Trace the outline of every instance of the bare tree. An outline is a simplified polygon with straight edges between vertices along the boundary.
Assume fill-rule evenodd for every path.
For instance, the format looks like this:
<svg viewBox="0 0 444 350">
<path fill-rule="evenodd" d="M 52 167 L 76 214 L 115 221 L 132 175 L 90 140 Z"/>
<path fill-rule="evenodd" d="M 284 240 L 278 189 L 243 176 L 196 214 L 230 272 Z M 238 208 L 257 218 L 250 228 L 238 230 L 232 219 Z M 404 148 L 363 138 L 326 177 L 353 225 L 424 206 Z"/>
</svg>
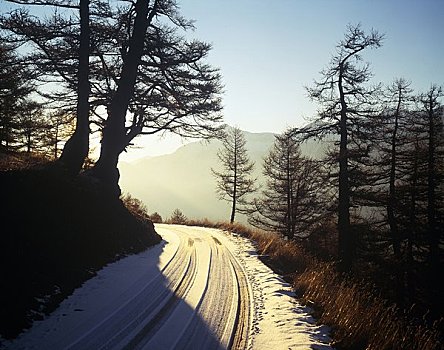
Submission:
<svg viewBox="0 0 444 350">
<path fill-rule="evenodd" d="M 89 19 L 90 15 L 89 0 L 79 0 L 79 22 L 80 32 L 79 36 L 78 57 L 77 84 L 76 128 L 73 134 L 65 144 L 60 160 L 72 173 L 77 174 L 82 167 L 89 152 L 89 145 L 90 123 L 89 117 L 90 109 L 89 103 L 90 87 L 89 76 L 90 70 L 89 66 L 90 48 L 90 26 Z"/>
<path fill-rule="evenodd" d="M 260 197 L 253 200 L 252 211 L 248 220 L 250 224 L 259 228 L 279 232 L 291 239 L 296 236 L 305 237 L 309 235 L 311 230 L 319 221 L 325 211 L 327 197 L 326 184 L 321 172 L 320 162 L 305 158 L 301 154 L 297 141 L 291 128 L 280 135 L 276 135 L 274 144 L 268 155 L 264 158 L 263 173 L 267 180 Z"/>
<path fill-rule="evenodd" d="M 375 126 L 372 130 L 372 134 L 367 137 L 373 144 L 369 165 L 366 169 L 367 190 L 367 208 L 371 208 L 373 219 L 371 223 L 374 228 L 374 234 L 367 237 L 366 242 L 368 246 L 379 244 L 389 244 L 392 251 L 378 251 L 372 250 L 369 255 L 374 256 L 380 254 L 384 256 L 394 274 L 393 278 L 396 300 L 401 304 L 404 299 L 406 275 L 408 271 L 404 262 L 406 256 L 405 241 L 409 228 L 407 223 L 409 219 L 405 209 L 407 200 L 405 191 L 410 191 L 408 180 L 411 167 L 406 165 L 416 153 L 412 146 L 413 103 L 412 90 L 408 81 L 400 77 L 385 89 L 381 103 L 381 111 L 374 119 Z M 378 227 L 381 234 L 376 233 Z"/>
<path fill-rule="evenodd" d="M 187 218 L 180 209 L 176 208 L 173 212 L 169 220 L 168 221 L 173 224 L 186 224 L 187 220 L 188 220 Z"/>
<path fill-rule="evenodd" d="M 90 111 L 94 116 L 93 121 L 103 130 L 100 156 L 90 173 L 109 185 L 111 189 L 119 195 L 117 162 L 120 154 L 130 146 L 133 139 L 139 135 L 160 133 L 169 131 L 187 137 L 199 137 L 208 138 L 217 135 L 222 129 L 220 76 L 217 70 L 203 62 L 210 49 L 211 45 L 195 40 L 188 40 L 177 32 L 192 29 L 192 23 L 181 16 L 175 1 L 165 0 L 140 0 L 118 7 L 106 2 L 99 1 L 91 3 L 90 16 L 94 18 L 89 24 L 90 34 L 89 69 L 90 95 L 89 101 Z M 58 14 L 45 21 L 40 21 L 23 11 L 17 11 L 2 18 L 0 22 L 3 28 L 14 34 L 11 40 L 33 41 L 34 45 L 31 57 L 37 68 L 41 70 L 47 82 L 63 82 L 64 91 L 53 91 L 49 97 L 54 101 L 63 101 L 65 108 L 72 108 L 70 101 L 77 93 L 80 83 L 77 77 L 80 47 L 78 35 L 79 24 L 70 17 L 65 18 Z"/>
<path fill-rule="evenodd" d="M 345 271 L 350 270 L 352 266 L 355 252 L 355 238 L 352 234 L 350 223 L 350 206 L 351 196 L 350 171 L 349 166 L 352 159 L 350 151 L 350 143 L 357 143 L 360 129 L 365 127 L 366 121 L 365 119 L 371 108 L 370 101 L 376 90 L 365 87 L 371 76 L 369 64 L 359 64 L 362 60 L 361 54 L 365 49 L 380 47 L 384 36 L 373 30 L 368 35 L 363 31 L 360 25 L 348 25 L 344 39 L 337 44 L 337 52 L 332 58 L 330 65 L 322 73 L 322 80 L 314 82 L 314 87 L 308 89 L 310 97 L 322 106 L 319 111 L 319 115 L 315 122 L 300 131 L 304 139 L 311 137 L 322 137 L 330 133 L 335 133 L 339 135 L 339 145 L 337 161 L 339 166 L 338 183 L 338 236 L 339 257 L 341 261 L 341 268 Z M 368 154 L 368 149 L 361 148 L 354 153 L 359 156 Z"/>
<path fill-rule="evenodd" d="M 375 151 L 372 156 L 371 167 L 369 170 L 373 177 L 371 183 L 375 190 L 375 206 L 384 206 L 386 213 L 386 220 L 390 233 L 390 237 L 393 253 L 399 262 L 401 258 L 401 242 L 400 213 L 400 206 L 401 202 L 399 196 L 398 189 L 404 177 L 402 170 L 403 155 L 409 146 L 409 137 L 412 111 L 411 107 L 413 101 L 412 90 L 409 82 L 402 78 L 395 80 L 391 85 L 386 88 L 384 100 L 381 113 L 375 120 L 376 125 L 375 131 L 370 137 L 375 146 Z"/>
<path fill-rule="evenodd" d="M 443 182 L 444 150 L 444 143 L 443 138 L 444 134 L 443 125 L 444 108 L 440 100 L 444 95 L 441 87 L 433 84 L 428 91 L 420 96 L 419 100 L 423 110 L 424 119 L 423 127 L 424 125 L 427 147 L 427 210 L 428 236 L 430 255 L 430 262 L 432 267 L 432 271 L 439 272 L 440 255 L 439 250 L 440 242 L 443 237 L 443 229 L 439 219 L 439 211 L 443 210 L 442 201 L 442 194 L 438 189 L 442 189 Z"/>
<path fill-rule="evenodd" d="M 64 148 L 64 144 L 73 134 L 75 130 L 76 126 L 75 120 L 76 118 L 74 114 L 67 113 L 63 110 L 58 110 L 54 111 L 51 111 L 47 117 L 46 124 L 46 145 L 49 150 L 49 155 L 50 153 L 55 161 L 59 158 L 61 150 L 65 149 Z"/>
<path fill-rule="evenodd" d="M 20 59 L 16 52 L 16 47 L 13 45 L 9 45 L 2 40 L 0 43 L 0 151 L 9 151 L 16 141 L 16 137 L 15 132 L 18 126 L 18 119 L 28 98 L 34 87 L 32 81 L 34 77 L 32 73 Z"/>
<path fill-rule="evenodd" d="M 26 58 L 30 66 L 40 73 L 38 81 L 48 83 L 58 83 L 56 91 L 48 93 L 42 91 L 42 95 L 57 103 L 60 109 L 60 97 L 64 100 L 72 110 L 76 112 L 76 126 L 73 134 L 65 144 L 60 161 L 71 173 L 76 174 L 80 171 L 89 151 L 89 94 L 90 90 L 89 81 L 90 31 L 89 15 L 90 17 L 89 0 L 79 0 L 77 4 L 69 0 L 50 0 L 46 1 L 34 0 L 7 0 L 20 5 L 52 7 L 54 11 L 53 16 L 42 20 L 30 15 L 28 10 L 21 8 L 7 15 L 2 16 L 0 20 L 2 28 L 14 34 L 8 38 L 13 42 L 30 43 L 32 48 Z M 78 22 L 71 14 L 76 12 L 79 18 Z M 75 108 L 70 100 L 76 101 Z M 68 12 L 63 16 L 63 11 Z"/>
<path fill-rule="evenodd" d="M 223 142 L 223 147 L 217 154 L 222 166 L 221 172 L 212 169 L 213 174 L 217 180 L 216 192 L 218 193 L 220 199 L 231 202 L 231 208 L 230 223 L 234 222 L 236 212 L 242 212 L 246 210 L 245 206 L 247 205 L 246 196 L 255 191 L 254 181 L 251 177 L 251 173 L 255 164 L 250 160 L 247 153 L 245 136 L 239 128 L 229 128 Z"/>
<path fill-rule="evenodd" d="M 35 151 L 45 146 L 44 137 L 45 139 L 46 121 L 44 117 L 42 105 L 34 101 L 25 101 L 21 106 L 19 114 L 17 118 L 17 123 L 16 127 L 18 136 L 16 141 L 19 147 L 25 148 L 26 153 L 31 153 L 31 151 Z"/>
</svg>

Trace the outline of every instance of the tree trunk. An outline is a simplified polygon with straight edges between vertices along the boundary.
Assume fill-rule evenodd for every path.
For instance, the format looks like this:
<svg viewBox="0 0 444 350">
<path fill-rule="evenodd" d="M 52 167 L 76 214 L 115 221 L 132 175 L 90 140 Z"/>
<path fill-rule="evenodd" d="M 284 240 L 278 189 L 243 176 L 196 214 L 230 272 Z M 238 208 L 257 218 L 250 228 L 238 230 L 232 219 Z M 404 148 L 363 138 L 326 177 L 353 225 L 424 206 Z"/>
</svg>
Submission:
<svg viewBox="0 0 444 350">
<path fill-rule="evenodd" d="M 437 230 L 436 213 L 436 176 L 435 153 L 436 152 L 435 145 L 436 142 L 433 107 L 434 103 L 432 96 L 430 96 L 429 104 L 428 117 L 429 127 L 428 134 L 428 170 L 427 205 L 428 226 L 430 257 L 430 261 L 433 275 L 434 272 L 438 273 L 439 257 L 439 238 Z"/>
<path fill-rule="evenodd" d="M 235 138 L 234 153 L 234 174 L 233 193 L 233 197 L 231 214 L 230 221 L 231 225 L 234 222 L 236 209 L 237 193 L 237 153 L 238 151 L 236 142 L 238 141 Z"/>
<path fill-rule="evenodd" d="M 58 139 L 59 128 L 59 124 L 57 121 L 55 133 L 54 148 L 54 160 L 56 160 L 58 156 L 58 144 L 59 140 Z"/>
<path fill-rule="evenodd" d="M 126 115 L 130 101 L 134 92 L 134 87 L 136 80 L 138 67 L 142 56 L 144 45 L 144 40 L 148 26 L 155 14 L 154 8 L 148 17 L 148 7 L 149 1 L 145 0 L 137 0 L 135 7 L 136 15 L 133 32 L 130 41 L 128 52 L 125 57 L 117 90 L 108 108 L 108 116 L 105 127 L 103 130 L 100 156 L 97 162 L 91 171 L 92 175 L 98 178 L 117 195 L 120 195 L 120 189 L 118 185 L 119 173 L 117 166 L 119 156 L 128 144 L 125 125 Z M 157 0 L 154 5 L 156 8 Z"/>
<path fill-rule="evenodd" d="M 348 165 L 348 151 L 347 147 L 348 143 L 347 116 L 347 106 L 342 85 L 342 72 L 343 68 L 341 64 L 338 85 L 340 96 L 341 107 L 340 124 L 340 139 L 339 162 L 339 184 L 338 207 L 338 244 L 340 265 L 340 269 L 345 272 L 351 270 L 354 253 L 354 242 L 350 228 L 350 214 L 349 210 L 350 206 L 350 191 Z"/>
<path fill-rule="evenodd" d="M 31 151 L 31 133 L 29 132 L 26 137 L 27 141 L 26 140 L 27 151 L 28 155 Z"/>
<path fill-rule="evenodd" d="M 287 227 L 286 229 L 287 233 L 287 237 L 292 238 L 292 233 L 294 229 L 293 227 L 293 223 L 292 216 L 293 218 L 292 203 L 291 199 L 292 197 L 291 188 L 291 184 L 290 163 L 290 159 L 289 152 L 287 149 L 286 160 L 286 172 L 287 190 L 286 188 L 287 196 Z"/>
<path fill-rule="evenodd" d="M 77 109 L 76 128 L 73 134 L 66 143 L 59 161 L 74 175 L 79 173 L 89 152 L 89 95 L 90 91 L 89 78 L 89 51 L 90 39 L 89 16 L 89 0 L 80 0 L 80 34 L 79 57 L 78 80 L 78 94 Z"/>
<path fill-rule="evenodd" d="M 417 223 L 416 216 L 416 199 L 418 176 L 418 150 L 419 146 L 417 140 L 415 144 L 414 156 L 414 160 L 412 172 L 412 183 L 410 187 L 410 198 L 409 221 L 410 226 L 408 230 L 406 257 L 406 271 L 407 277 L 406 284 L 408 302 L 413 303 L 414 298 L 416 281 L 414 280 L 413 267 L 414 262 L 413 251 L 413 242 L 416 238 Z"/>
<path fill-rule="evenodd" d="M 232 207 L 230 219 L 230 223 L 232 224 L 233 223 L 235 218 L 236 204 L 236 200 L 237 199 L 233 198 Z"/>
<path fill-rule="evenodd" d="M 396 173 L 396 148 L 398 125 L 400 108 L 401 104 L 401 93 L 399 93 L 397 108 L 395 114 L 395 120 L 394 129 L 392 134 L 391 145 L 390 175 L 389 176 L 389 197 L 387 205 L 387 214 L 392 240 L 393 251 L 396 259 L 399 260 L 401 259 L 400 239 L 397 225 L 395 215 L 396 191 L 395 185 Z"/>
<path fill-rule="evenodd" d="M 387 216 L 392 240 L 392 244 L 395 260 L 395 289 L 396 299 L 399 305 L 402 306 L 404 302 L 404 276 L 401 252 L 401 241 L 399 236 L 398 227 L 395 216 L 396 196 L 395 180 L 396 178 L 396 164 L 397 160 L 396 155 L 397 136 L 399 116 L 401 103 L 401 91 L 399 91 L 397 107 L 395 114 L 395 122 L 391 140 L 391 156 L 390 163 L 389 186 L 389 196 L 387 206 Z"/>
</svg>

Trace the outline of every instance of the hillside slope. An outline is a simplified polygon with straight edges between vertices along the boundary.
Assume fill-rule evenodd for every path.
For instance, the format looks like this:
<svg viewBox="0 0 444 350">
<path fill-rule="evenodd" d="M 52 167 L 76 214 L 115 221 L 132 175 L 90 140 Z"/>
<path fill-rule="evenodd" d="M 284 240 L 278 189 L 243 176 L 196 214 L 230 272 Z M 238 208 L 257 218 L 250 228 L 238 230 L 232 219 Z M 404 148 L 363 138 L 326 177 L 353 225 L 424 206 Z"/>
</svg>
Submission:
<svg viewBox="0 0 444 350">
<path fill-rule="evenodd" d="M 209 142 L 194 142 L 181 147 L 174 153 L 161 156 L 144 158 L 130 163 L 123 163 L 119 165 L 121 175 L 120 184 L 123 191 L 130 193 L 143 201 L 147 206 L 150 213 L 157 212 L 165 219 L 169 217 L 175 208 L 181 209 L 188 218 L 207 218 L 213 220 L 228 220 L 230 213 L 230 205 L 226 202 L 219 200 L 215 192 L 216 180 L 212 175 L 211 168 L 220 169 L 217 153 L 222 144 L 220 140 L 213 140 Z M 244 132 L 250 159 L 255 162 L 253 177 L 257 179 L 258 186 L 263 182 L 262 167 L 263 159 L 270 149 L 274 141 L 274 133 L 256 133 Z M 311 142 L 301 146 L 302 153 L 308 156 L 317 157 L 324 151 L 325 144 Z M 240 214 L 236 219 L 242 222 L 247 220 Z"/>
<path fill-rule="evenodd" d="M 0 192 L 5 205 L 0 212 L 1 231 L 0 238 L 0 273 L 2 277 L 1 300 L 0 337 L 13 338 L 24 328 L 28 327 L 32 321 L 51 311 L 68 295 L 86 280 L 92 277 L 97 270 L 120 257 L 145 250 L 148 246 L 158 243 L 160 239 L 150 221 L 133 216 L 120 200 L 111 196 L 93 181 L 85 176 L 70 177 L 60 168 L 52 164 L 45 164 L 35 168 L 0 171 Z M 14 168 L 5 166 L 9 162 L 2 159 L 2 170 Z"/>
</svg>

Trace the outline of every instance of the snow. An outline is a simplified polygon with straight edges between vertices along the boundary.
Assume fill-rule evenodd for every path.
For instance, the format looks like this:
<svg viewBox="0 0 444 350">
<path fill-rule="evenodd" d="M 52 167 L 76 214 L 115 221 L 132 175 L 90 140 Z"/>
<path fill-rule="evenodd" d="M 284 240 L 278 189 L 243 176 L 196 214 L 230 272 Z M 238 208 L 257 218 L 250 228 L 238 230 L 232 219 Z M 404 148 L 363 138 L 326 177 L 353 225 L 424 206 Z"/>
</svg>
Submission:
<svg viewBox="0 0 444 350">
<path fill-rule="evenodd" d="M 231 250 L 234 255 L 243 265 L 251 284 L 253 293 L 253 312 L 252 349 L 264 350 L 271 349 L 275 350 L 280 349 L 333 349 L 328 345 L 330 342 L 329 327 L 321 325 L 316 325 L 316 321 L 311 314 L 311 309 L 300 304 L 297 300 L 291 286 L 269 268 L 261 262 L 254 246 L 249 240 L 234 233 L 228 233 L 215 230 L 211 233 L 217 236 L 220 241 Z"/>
<path fill-rule="evenodd" d="M 96 276 L 86 282 L 70 296 L 62 302 L 54 312 L 42 321 L 35 321 L 30 329 L 22 333 L 12 342 L 4 341 L 4 344 L 0 344 L 0 348 L 11 349 L 57 349 L 60 342 L 67 343 L 66 337 L 70 337 L 74 341 L 92 332 L 101 324 L 111 317 L 132 298 L 136 297 L 135 292 L 140 291 L 147 282 L 152 281 L 172 258 L 177 250 L 179 243 L 179 238 L 173 234 L 166 234 L 163 242 L 141 253 L 129 256 L 106 266 L 98 272 Z"/>
<path fill-rule="evenodd" d="M 147 296 L 144 292 L 160 281 L 164 286 L 168 286 L 168 278 L 163 278 L 162 273 L 180 250 L 181 240 L 178 234 L 168 230 L 168 225 L 161 225 L 158 232 L 163 236 L 164 242 L 139 254 L 126 257 L 103 268 L 96 276 L 85 283 L 63 302 L 56 311 L 43 320 L 34 322 L 32 328 L 22 333 L 16 340 L 2 344 L 1 349 L 43 349 L 78 348 L 82 341 L 86 344 L 92 344 L 84 340 L 93 334 L 105 335 L 102 329 L 109 319 L 118 316 L 127 323 L 135 321 L 128 319 L 130 306 L 145 301 Z M 184 231 L 195 237 L 215 237 L 227 248 L 244 269 L 249 281 L 249 286 L 253 301 L 251 307 L 252 329 L 250 333 L 249 349 L 330 349 L 329 344 L 328 327 L 316 325 L 309 308 L 303 306 L 296 300 L 289 284 L 261 262 L 251 242 L 235 234 L 230 234 L 214 229 L 192 228 L 180 227 Z M 174 316 L 167 320 L 159 334 L 165 334 L 150 343 L 161 346 L 163 337 L 169 348 L 175 348 L 176 340 L 171 339 L 171 334 L 180 333 L 180 329 L 174 330 L 173 319 L 181 320 L 181 310 L 190 313 L 190 309 L 202 303 L 199 290 L 206 290 L 208 281 L 208 273 L 202 270 L 208 269 L 208 262 L 212 260 L 209 249 L 205 252 L 203 240 L 195 238 L 195 243 L 203 253 L 197 260 L 196 276 L 187 297 L 186 303 L 180 300 L 178 308 L 174 310 Z M 126 338 L 120 338 L 115 341 L 118 349 L 125 344 Z M 122 321 L 114 325 L 122 327 Z M 147 311 L 154 312 L 154 306 Z"/>
</svg>

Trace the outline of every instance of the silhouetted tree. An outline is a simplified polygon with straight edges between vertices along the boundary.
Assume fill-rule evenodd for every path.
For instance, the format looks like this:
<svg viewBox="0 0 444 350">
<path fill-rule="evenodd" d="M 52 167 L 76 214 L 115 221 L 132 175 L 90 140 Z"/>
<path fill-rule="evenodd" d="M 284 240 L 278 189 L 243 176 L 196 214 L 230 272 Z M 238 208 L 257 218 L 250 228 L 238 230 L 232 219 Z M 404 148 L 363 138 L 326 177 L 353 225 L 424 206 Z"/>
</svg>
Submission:
<svg viewBox="0 0 444 350">
<path fill-rule="evenodd" d="M 46 1 L 34 0 L 8 0 L 14 3 L 24 5 L 44 6 L 54 8 L 54 14 L 41 20 L 34 16 L 30 15 L 28 10 L 21 8 L 0 18 L 1 27 L 14 34 L 8 39 L 14 42 L 31 43 L 31 48 L 26 56 L 28 61 L 39 73 L 39 80 L 52 84 L 57 83 L 58 85 L 55 91 L 41 93 L 60 108 L 76 110 L 76 128 L 70 139 L 66 142 L 60 160 L 69 171 L 74 174 L 79 172 L 89 151 L 89 56 L 90 48 L 89 35 L 90 31 L 89 16 L 89 0 L 81 0 L 76 4 L 68 0 L 50 0 Z M 77 16 L 72 16 L 72 11 L 78 12 Z M 76 101 L 75 108 L 72 101 Z M 78 15 L 79 20 L 75 19 Z"/>
<path fill-rule="evenodd" d="M 359 65 L 362 51 L 368 48 L 381 46 L 383 36 L 373 29 L 370 34 L 366 34 L 359 25 L 354 26 L 348 25 L 344 38 L 337 46 L 337 52 L 333 57 L 329 66 L 322 73 L 322 80 L 315 82 L 314 87 L 308 89 L 309 94 L 312 99 L 320 103 L 321 107 L 316 122 L 301 130 L 304 138 L 315 137 L 321 137 L 330 133 L 337 133 L 339 137 L 338 164 L 339 168 L 338 179 L 338 246 L 342 269 L 346 271 L 351 269 L 355 253 L 356 243 L 351 231 L 350 220 L 350 203 L 351 199 L 350 168 L 351 156 L 358 157 L 367 155 L 369 149 L 359 148 L 354 154 L 350 154 L 350 143 L 358 142 L 358 136 L 361 127 L 365 127 L 366 122 L 365 118 L 369 111 L 369 101 L 376 91 L 368 88 L 364 85 L 369 81 L 371 74 L 368 64 Z"/>
<path fill-rule="evenodd" d="M 274 144 L 268 155 L 264 158 L 263 173 L 267 180 L 261 196 L 253 201 L 252 212 L 248 219 L 249 223 L 259 228 L 279 232 L 291 239 L 295 236 L 306 237 L 325 212 L 327 196 L 326 183 L 322 176 L 319 162 L 301 156 L 299 145 L 294 135 L 294 131 L 290 129 L 280 135 L 276 135 Z"/>
<path fill-rule="evenodd" d="M 55 161 L 59 158 L 60 152 L 63 148 L 63 142 L 66 142 L 74 132 L 76 127 L 75 120 L 75 115 L 67 113 L 63 110 L 55 111 L 49 113 L 51 114 L 47 117 L 46 126 L 46 145 L 50 150 L 49 152 L 53 157 Z M 84 166 L 87 161 L 88 157 L 84 160 Z"/>
<path fill-rule="evenodd" d="M 24 147 L 26 152 L 29 153 L 36 150 L 37 148 L 42 149 L 45 145 L 45 136 L 47 129 L 46 121 L 44 117 L 42 105 L 33 101 L 25 101 L 21 106 L 19 114 L 17 118 L 17 123 L 16 127 L 18 136 L 16 141 L 19 147 Z"/>
<path fill-rule="evenodd" d="M 32 82 L 33 76 L 32 72 L 28 70 L 25 63 L 19 59 L 15 51 L 15 46 L 6 44 L 2 39 L 0 42 L 0 149 L 3 151 L 9 151 L 16 141 L 16 137 L 15 132 L 18 126 L 18 118 L 23 108 L 23 106 L 28 96 L 34 89 Z"/>
<path fill-rule="evenodd" d="M 112 186 L 117 184 L 119 176 L 117 168 L 118 157 L 130 144 L 135 137 L 141 134 L 151 134 L 168 131 L 184 136 L 193 137 L 212 137 L 220 131 L 222 118 L 218 113 L 221 108 L 219 95 L 221 91 L 218 72 L 208 65 L 201 63 L 211 48 L 208 44 L 197 41 L 189 42 L 176 34 L 176 28 L 184 30 L 190 28 L 191 24 L 179 15 L 175 1 L 157 0 L 151 3 L 141 0 L 135 3 L 134 8 L 118 17 L 118 23 L 120 28 L 119 49 L 123 54 L 121 60 L 111 63 L 106 71 L 116 72 L 115 81 L 103 86 L 106 96 L 112 96 L 107 105 L 107 118 L 104 125 L 100 156 L 93 170 L 94 175 L 104 180 Z M 161 17 L 168 19 L 175 27 L 167 27 Z M 109 85 L 114 92 L 109 94 Z M 105 55 L 106 45 L 101 52 Z"/>
<path fill-rule="evenodd" d="M 238 127 L 229 128 L 223 141 L 223 148 L 219 150 L 217 154 L 222 166 L 221 172 L 212 169 L 213 174 L 217 180 L 217 185 L 216 190 L 220 199 L 231 202 L 231 208 L 230 223 L 234 222 L 236 212 L 241 212 L 247 209 L 244 207 L 247 205 L 246 196 L 255 191 L 254 181 L 251 177 L 251 173 L 255 164 L 249 159 L 246 147 L 246 140 L 242 131 Z"/>
<path fill-rule="evenodd" d="M 118 194 L 120 190 L 118 186 L 119 173 L 116 167 L 120 153 L 124 151 L 138 135 L 170 131 L 182 136 L 207 138 L 215 136 L 222 129 L 220 76 L 217 70 L 202 62 L 212 46 L 195 40 L 188 41 L 176 31 L 192 28 L 192 23 L 181 16 L 175 1 L 165 0 L 144 1 L 140 0 L 120 7 L 101 1 L 91 3 L 90 40 L 89 62 L 91 89 L 89 102 L 95 117 L 94 121 L 102 130 L 101 154 L 98 161 L 90 173 L 104 181 Z M 64 100 L 69 108 L 69 96 L 76 95 L 81 82 L 77 78 L 80 47 L 78 34 L 79 23 L 58 14 L 45 21 L 40 21 L 30 16 L 24 11 L 17 11 L 1 19 L 1 25 L 24 40 L 33 40 L 36 49 L 31 56 L 39 69 L 51 80 L 61 81 L 66 89 L 60 94 L 52 93 L 53 100 Z"/>
<path fill-rule="evenodd" d="M 71 172 L 75 174 L 79 172 L 82 167 L 89 152 L 89 143 L 90 125 L 89 116 L 90 110 L 89 101 L 90 87 L 89 76 L 90 38 L 90 28 L 89 19 L 90 15 L 89 0 L 79 0 L 79 24 L 80 30 L 79 34 L 78 57 L 77 84 L 76 128 L 72 135 L 65 144 L 61 155 L 60 160 Z"/>
<path fill-rule="evenodd" d="M 397 158 L 401 132 L 400 127 L 401 119 L 405 111 L 404 107 L 409 101 L 409 94 L 413 91 L 409 88 L 410 84 L 403 79 L 397 79 L 394 83 L 388 90 L 392 97 L 392 101 L 396 103 L 391 114 L 388 110 L 388 116 L 391 120 L 391 128 L 385 130 L 385 132 L 390 131 L 389 138 L 389 160 L 389 187 L 387 205 L 387 217 L 390 229 L 393 244 L 392 244 L 394 253 L 398 261 L 401 257 L 401 240 L 395 213 L 397 207 L 396 184 L 398 168 L 398 160 Z"/>
<path fill-rule="evenodd" d="M 413 98 L 410 83 L 401 77 L 385 89 L 381 103 L 381 113 L 372 121 L 376 124 L 368 138 L 373 144 L 368 168 L 366 167 L 368 186 L 367 208 L 371 208 L 372 217 L 371 226 L 380 228 L 380 234 L 375 233 L 368 237 L 367 241 L 371 240 L 370 247 L 389 243 L 392 251 L 374 249 L 368 254 L 376 261 L 375 256 L 383 256 L 394 273 L 394 288 L 396 298 L 400 306 L 404 298 L 405 290 L 405 274 L 408 273 L 404 260 L 406 251 L 405 245 L 408 217 L 405 210 L 405 202 L 406 198 L 404 193 L 408 185 L 407 177 L 410 167 L 405 165 L 412 154 L 411 141 L 411 127 L 413 123 Z"/>
<path fill-rule="evenodd" d="M 441 87 L 433 84 L 428 91 L 420 96 L 419 100 L 422 107 L 424 134 L 427 146 L 427 222 L 429 249 L 430 253 L 429 255 L 432 271 L 438 272 L 440 260 L 439 248 L 443 234 L 442 222 L 439 213 L 442 215 L 443 205 L 442 191 L 444 171 L 444 133 L 443 126 L 444 110 L 440 100 L 444 95 Z"/>
<path fill-rule="evenodd" d="M 155 212 L 150 215 L 151 222 L 152 221 L 154 223 L 162 223 L 163 221 L 163 220 L 161 216 L 158 212 Z"/>
<path fill-rule="evenodd" d="M 186 224 L 187 220 L 187 217 L 183 214 L 181 210 L 176 208 L 173 212 L 169 220 L 170 223 L 173 224 Z"/>
</svg>

